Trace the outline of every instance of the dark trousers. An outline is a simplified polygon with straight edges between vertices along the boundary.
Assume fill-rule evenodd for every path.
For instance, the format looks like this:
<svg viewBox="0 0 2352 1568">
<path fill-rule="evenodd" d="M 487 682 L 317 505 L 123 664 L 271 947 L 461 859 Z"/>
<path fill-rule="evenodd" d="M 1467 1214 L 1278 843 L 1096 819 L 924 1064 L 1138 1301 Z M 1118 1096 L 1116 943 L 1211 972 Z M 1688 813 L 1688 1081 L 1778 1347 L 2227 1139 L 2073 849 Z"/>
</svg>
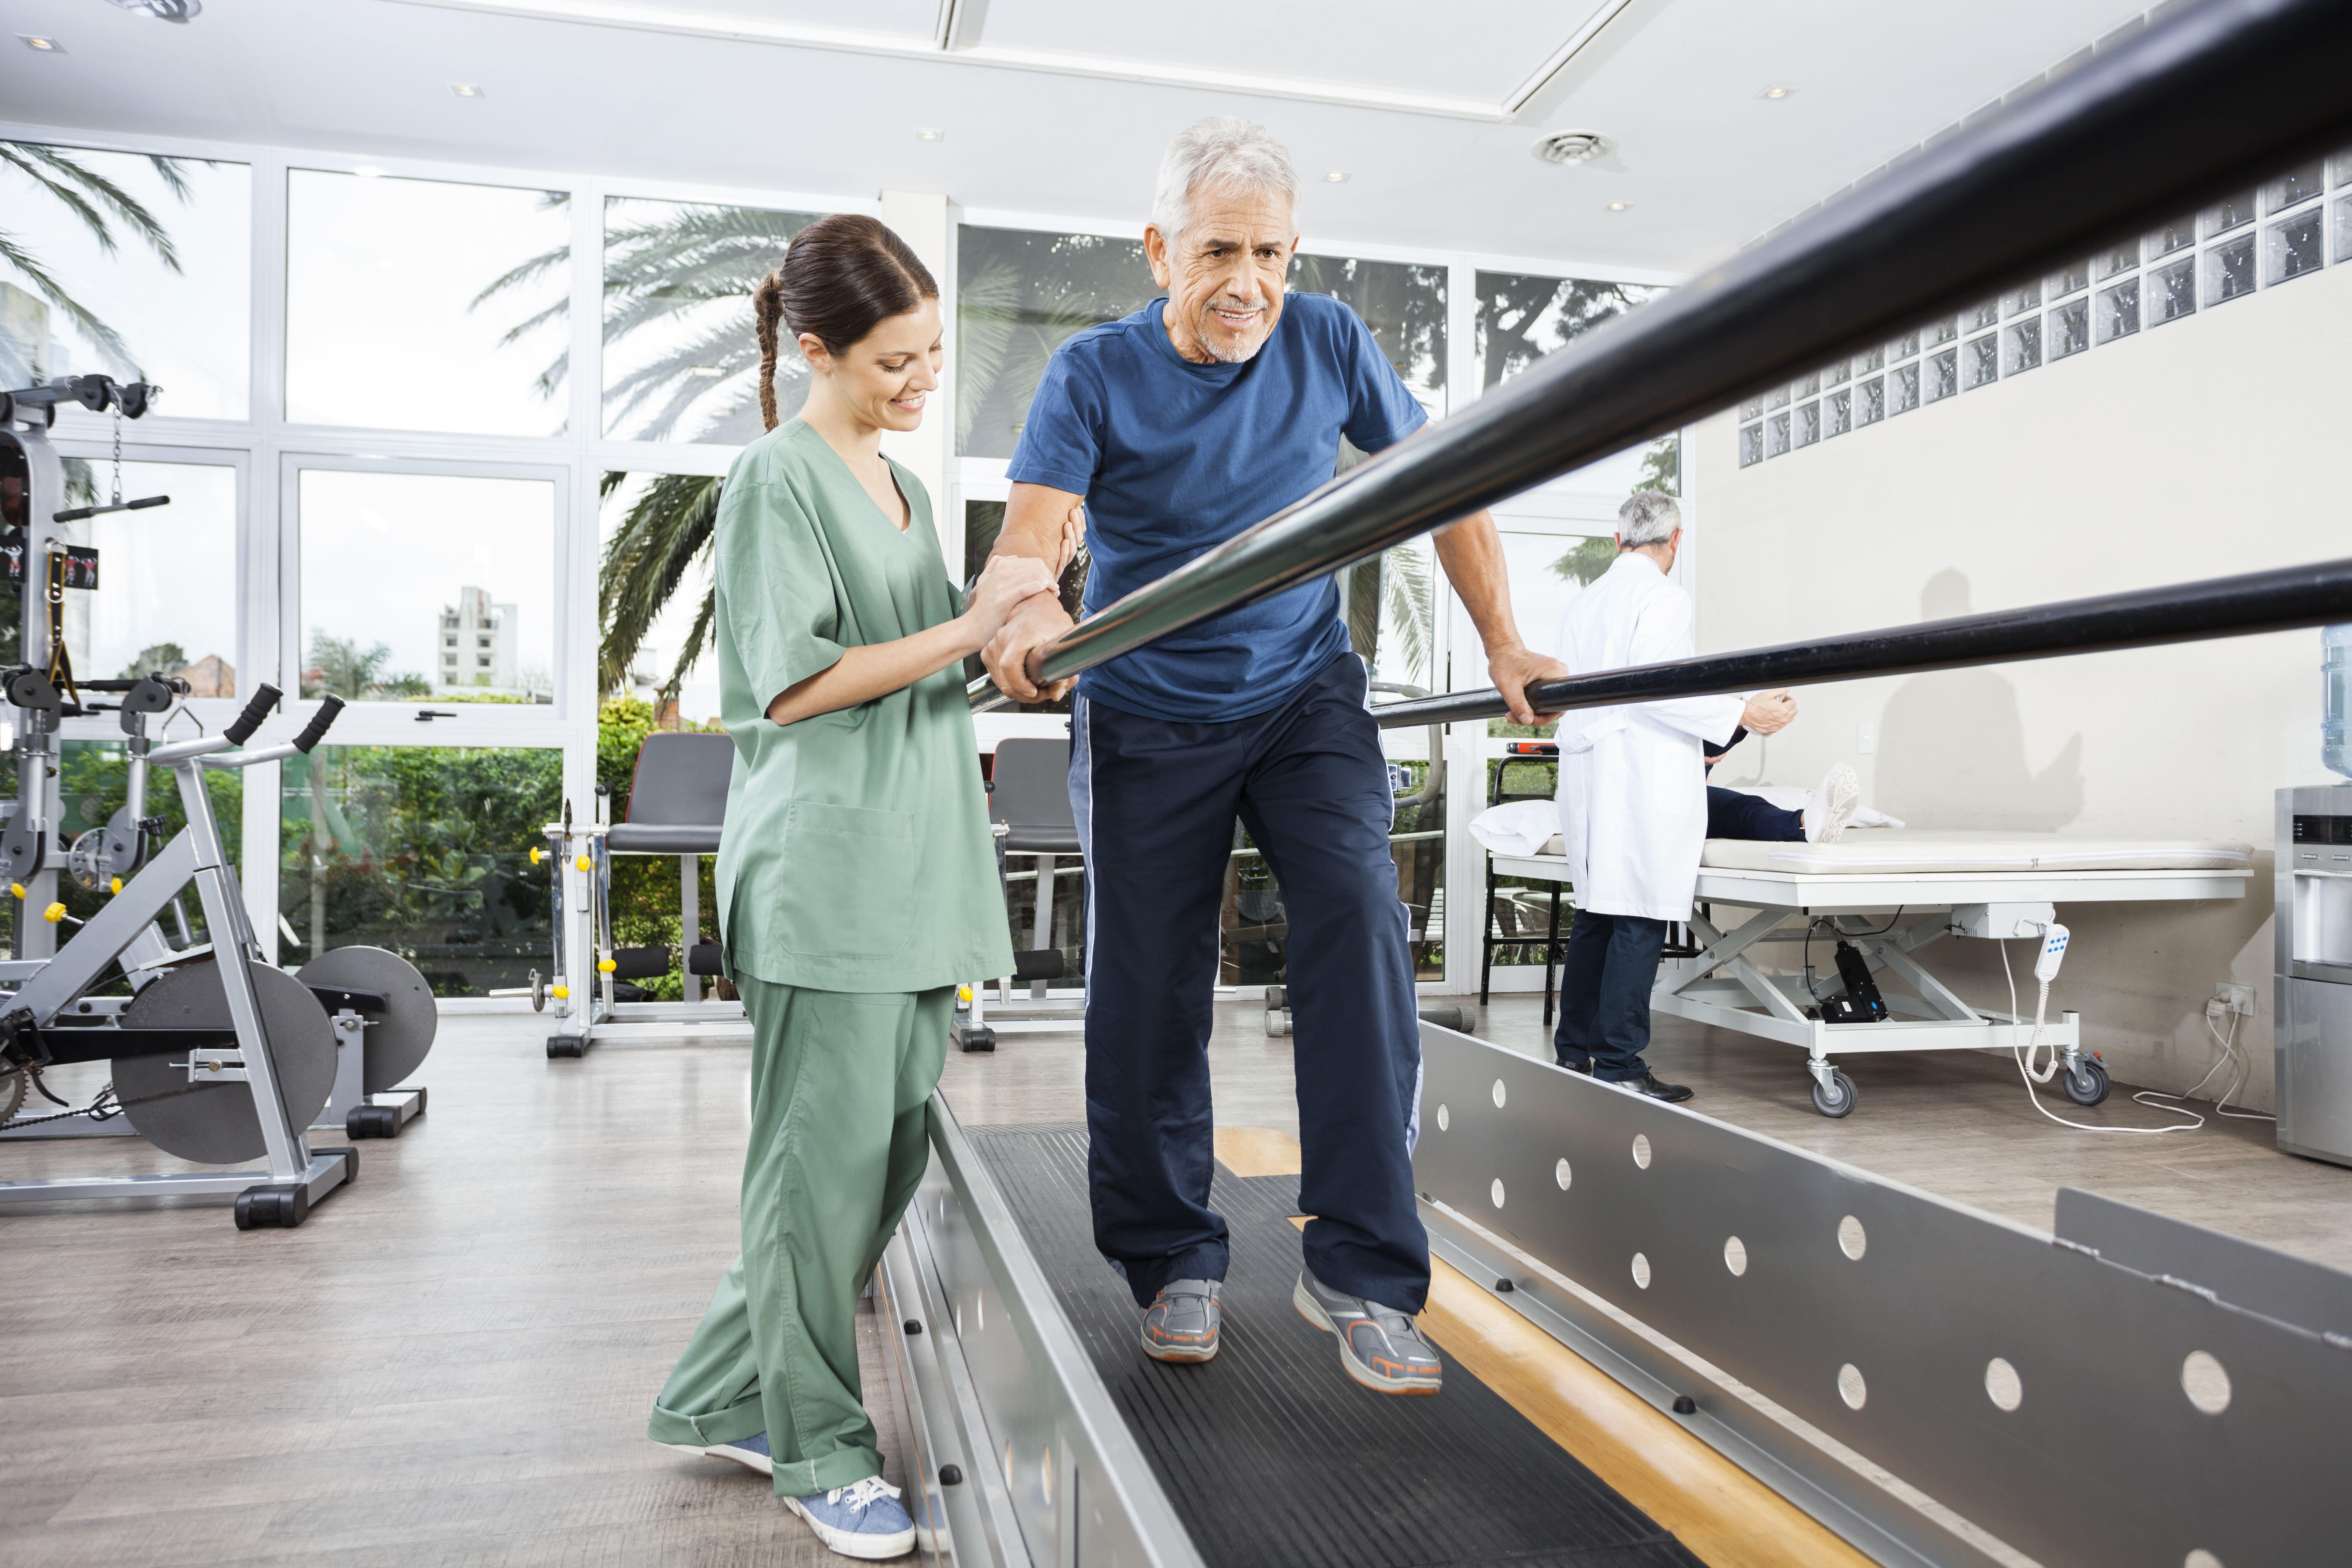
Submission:
<svg viewBox="0 0 2352 1568">
<path fill-rule="evenodd" d="M 1564 951 L 1560 1016 L 1555 1037 L 1556 1058 L 1562 1066 L 1578 1066 L 1590 1058 L 1596 1079 L 1612 1081 L 1639 1079 L 1649 1071 L 1639 1057 L 1650 1040 L 1650 996 L 1655 979 L 1667 927 L 1665 921 L 1578 910 Z"/>
<path fill-rule="evenodd" d="M 1707 837 L 1716 838 L 1768 841 L 1800 841 L 1803 840 L 1802 813 L 1784 810 L 1759 797 L 1712 785 L 1707 787 Z"/>
<path fill-rule="evenodd" d="M 1209 1205 L 1213 1164 L 1211 1085 L 1207 1058 L 1223 886 L 1237 815 L 1264 853 L 1283 890 L 1302 1160 L 1305 1260 L 1319 1279 L 1338 1289 L 1412 1313 L 1423 1306 L 1430 1277 L 1427 1241 L 1415 1207 L 1410 1153 L 1417 1131 L 1421 1059 L 1406 919 L 1388 838 L 1394 810 L 1378 731 L 1366 707 L 1366 669 L 1352 654 L 1326 666 L 1282 709 L 1232 723 L 1180 722 L 1132 715 L 1080 697 L 1074 709 L 1071 795 L 1087 868 L 1086 1082 L 1094 1239 L 1143 1306 L 1171 1279 L 1223 1279 L 1228 1264 L 1228 1226 Z"/>
</svg>

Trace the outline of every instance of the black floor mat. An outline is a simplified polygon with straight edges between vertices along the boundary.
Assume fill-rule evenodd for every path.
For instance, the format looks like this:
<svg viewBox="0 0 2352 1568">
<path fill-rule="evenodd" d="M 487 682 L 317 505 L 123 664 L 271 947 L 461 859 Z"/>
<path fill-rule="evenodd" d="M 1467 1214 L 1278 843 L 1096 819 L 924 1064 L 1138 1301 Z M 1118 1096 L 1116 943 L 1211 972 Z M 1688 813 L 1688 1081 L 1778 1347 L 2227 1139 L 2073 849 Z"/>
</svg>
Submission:
<svg viewBox="0 0 2352 1568">
<path fill-rule="evenodd" d="M 968 1129 L 1050 1279 L 1061 1281 L 1067 1315 L 1207 1563 L 1223 1568 L 1697 1568 L 1698 1559 L 1456 1363 L 1448 1365 L 1444 1393 L 1433 1398 L 1384 1398 L 1348 1382 L 1332 1339 L 1300 1319 L 1289 1298 L 1300 1266 L 1296 1177 L 1236 1178 L 1219 1166 L 1213 1199 L 1232 1230 L 1220 1356 L 1203 1366 L 1165 1366 L 1145 1358 L 1137 1343 L 1140 1312 L 1091 1244 L 1083 1126 L 1034 1126 Z"/>
</svg>

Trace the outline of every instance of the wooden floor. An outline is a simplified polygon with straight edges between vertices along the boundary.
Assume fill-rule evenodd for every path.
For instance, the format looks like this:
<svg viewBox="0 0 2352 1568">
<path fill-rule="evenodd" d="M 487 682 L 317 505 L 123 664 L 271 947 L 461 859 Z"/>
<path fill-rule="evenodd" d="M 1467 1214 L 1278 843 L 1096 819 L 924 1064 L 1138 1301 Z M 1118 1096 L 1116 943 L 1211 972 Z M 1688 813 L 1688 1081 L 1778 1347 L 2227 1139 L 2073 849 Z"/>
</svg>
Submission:
<svg viewBox="0 0 2352 1568">
<path fill-rule="evenodd" d="M 8 1485 L 0 1489 L 0 1559 L 13 1568 L 246 1563 L 785 1565 L 833 1562 L 749 1471 L 656 1447 L 643 1436 L 646 1408 L 733 1252 L 748 1075 L 740 1045 L 608 1045 L 578 1062 L 546 1061 L 540 1019 L 450 1017 L 425 1073 L 433 1108 L 399 1140 L 363 1144 L 362 1178 L 296 1231 L 237 1233 L 221 1206 L 58 1205 L 0 1212 L 0 1268 L 11 1331 L 0 1378 Z M 2034 1114 L 2007 1061 L 1967 1054 L 1861 1060 L 1856 1115 L 1832 1123 L 1811 1112 L 1797 1052 L 1663 1019 L 1654 1065 L 1701 1089 L 1696 1109 L 2043 1227 L 2058 1185 L 2074 1184 L 2352 1268 L 2352 1172 L 2276 1154 L 2267 1123 L 2224 1123 L 2168 1138 L 2099 1137 L 2053 1126 Z M 1082 1054 L 1075 1035 L 1010 1037 L 994 1057 L 950 1057 L 947 1092 L 968 1123 L 1081 1119 Z M 1255 1006 L 1225 1005 L 1211 1051 L 1219 1123 L 1296 1133 L 1289 1042 L 1265 1037 Z M 170 1168 L 136 1139 L 0 1145 L 0 1178 Z M 1488 1011 L 1481 1033 L 1521 1049 L 1543 1049 L 1534 998 L 1506 998 Z M 2149 1125 L 2161 1119 L 2118 1096 L 2084 1120 Z M 897 1459 L 869 1341 L 867 1392 Z"/>
</svg>

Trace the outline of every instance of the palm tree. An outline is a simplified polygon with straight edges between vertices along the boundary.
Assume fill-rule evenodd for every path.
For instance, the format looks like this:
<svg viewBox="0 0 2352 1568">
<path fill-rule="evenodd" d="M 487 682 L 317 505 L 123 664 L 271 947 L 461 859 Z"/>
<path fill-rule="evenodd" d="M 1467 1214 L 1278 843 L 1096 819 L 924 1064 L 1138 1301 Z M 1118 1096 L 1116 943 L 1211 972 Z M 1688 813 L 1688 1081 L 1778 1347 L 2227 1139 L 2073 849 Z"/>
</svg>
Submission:
<svg viewBox="0 0 2352 1568">
<path fill-rule="evenodd" d="M 654 477 L 632 506 L 606 546 L 598 578 L 603 624 L 598 659 L 599 690 L 609 693 L 621 688 L 646 635 L 673 596 L 690 566 L 709 555 L 722 480 L 709 475 L 665 475 Z M 705 592 L 687 639 L 662 689 L 664 698 L 676 696 L 687 675 L 709 645 L 715 616 L 715 589 Z M 609 498 L 627 476 L 608 470 L 603 477 L 599 494 Z"/>
<path fill-rule="evenodd" d="M 171 271 L 182 271 L 174 245 L 162 222 L 130 193 L 65 150 L 34 143 L 0 141 L 0 163 L 19 173 L 77 217 L 108 256 L 118 254 L 117 226 L 143 242 Z M 23 277 L 44 300 L 86 335 L 110 362 L 106 368 L 117 374 L 138 374 L 131 347 L 121 332 L 74 297 L 15 231 L 0 227 L 0 258 Z M 181 159 L 150 154 L 146 162 L 173 195 L 184 202 L 191 194 Z"/>
</svg>

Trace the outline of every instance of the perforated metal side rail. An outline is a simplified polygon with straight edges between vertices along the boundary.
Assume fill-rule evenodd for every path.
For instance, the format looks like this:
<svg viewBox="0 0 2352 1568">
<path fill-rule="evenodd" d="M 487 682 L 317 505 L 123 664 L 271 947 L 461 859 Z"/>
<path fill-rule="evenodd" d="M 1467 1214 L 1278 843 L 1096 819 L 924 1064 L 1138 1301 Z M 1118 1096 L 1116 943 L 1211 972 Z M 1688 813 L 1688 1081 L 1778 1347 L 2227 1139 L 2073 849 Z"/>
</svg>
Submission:
<svg viewBox="0 0 2352 1568">
<path fill-rule="evenodd" d="M 2344 1562 L 2352 1546 L 2352 1494 L 2340 1480 L 2352 1420 L 2352 1356 L 2312 1331 L 2231 1304 L 2226 1280 L 2166 1281 L 1991 1216 L 1688 1111 L 1636 1097 L 1462 1035 L 1423 1026 L 1426 1073 L 1415 1181 L 1426 1197 L 1460 1212 L 2023 1552 L 2051 1564 L 2173 1567 L 2201 1550 L 2230 1568 Z M 2174 1223 L 2145 1215 L 2140 1236 Z"/>
</svg>

